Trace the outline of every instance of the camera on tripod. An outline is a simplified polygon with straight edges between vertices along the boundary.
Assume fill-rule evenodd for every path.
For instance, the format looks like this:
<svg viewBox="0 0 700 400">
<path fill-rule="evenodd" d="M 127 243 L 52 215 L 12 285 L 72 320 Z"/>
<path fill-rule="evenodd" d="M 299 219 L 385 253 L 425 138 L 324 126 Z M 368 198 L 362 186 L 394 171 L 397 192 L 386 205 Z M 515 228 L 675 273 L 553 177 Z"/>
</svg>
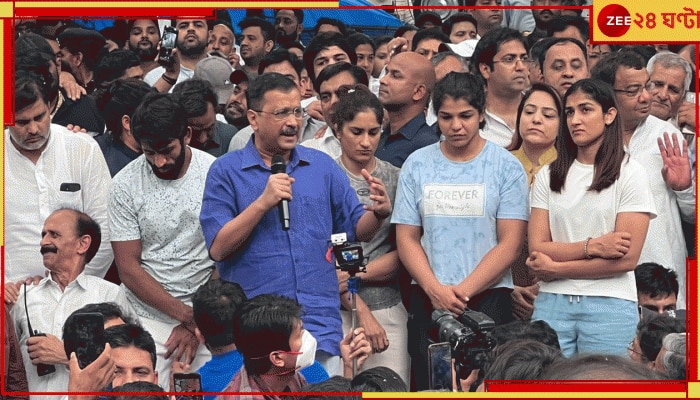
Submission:
<svg viewBox="0 0 700 400">
<path fill-rule="evenodd" d="M 488 355 L 492 350 L 495 344 L 492 333 L 496 323 L 489 317 L 483 313 L 467 309 L 457 319 L 447 310 L 434 310 L 432 314 L 432 324 L 428 334 L 429 340 L 434 343 L 445 342 L 449 343 L 451 348 L 451 358 L 455 360 L 455 370 L 461 379 L 466 379 L 473 370 L 483 368 L 487 360 Z"/>
<path fill-rule="evenodd" d="M 353 276 L 359 272 L 366 272 L 366 267 L 368 260 L 368 258 L 364 256 L 361 243 L 357 242 L 347 242 L 347 233 L 339 233 L 331 235 L 331 240 L 333 247 L 333 253 L 337 262 L 337 268 Z"/>
</svg>

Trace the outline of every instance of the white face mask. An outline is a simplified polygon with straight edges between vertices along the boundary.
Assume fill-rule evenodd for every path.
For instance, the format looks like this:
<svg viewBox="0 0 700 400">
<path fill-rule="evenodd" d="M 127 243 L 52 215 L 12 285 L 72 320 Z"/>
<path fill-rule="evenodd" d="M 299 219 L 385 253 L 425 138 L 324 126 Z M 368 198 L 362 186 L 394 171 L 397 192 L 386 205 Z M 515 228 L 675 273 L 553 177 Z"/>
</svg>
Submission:
<svg viewBox="0 0 700 400">
<path fill-rule="evenodd" d="M 296 368 L 297 370 L 305 368 L 313 364 L 315 360 L 315 355 L 317 344 L 316 339 L 311 335 L 309 331 L 304 329 L 302 333 L 302 339 L 301 337 L 302 344 L 296 359 Z"/>
</svg>

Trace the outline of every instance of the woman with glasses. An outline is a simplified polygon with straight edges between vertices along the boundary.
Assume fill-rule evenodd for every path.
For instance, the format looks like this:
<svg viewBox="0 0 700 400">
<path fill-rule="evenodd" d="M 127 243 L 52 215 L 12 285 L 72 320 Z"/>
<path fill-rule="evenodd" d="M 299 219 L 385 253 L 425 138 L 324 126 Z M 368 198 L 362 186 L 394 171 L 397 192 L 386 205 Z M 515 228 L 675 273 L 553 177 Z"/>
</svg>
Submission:
<svg viewBox="0 0 700 400">
<path fill-rule="evenodd" d="M 535 179 L 531 197 L 531 212 L 528 234 L 530 253 L 527 264 L 531 271 L 541 282 L 532 318 L 545 321 L 556 330 L 564 356 L 587 352 L 626 355 L 629 341 L 633 338 L 639 317 L 636 305 L 637 298 L 634 274 L 650 220 L 656 212 L 644 168 L 624 152 L 621 123 L 612 88 L 600 80 L 586 79 L 577 82 L 567 90 L 564 100 L 566 124 L 557 141 L 557 160 L 540 170 Z"/>
<path fill-rule="evenodd" d="M 444 140 L 416 151 L 408 157 L 401 170 L 392 222 L 396 224 L 399 257 L 417 285 L 412 285 L 409 311 L 415 317 L 409 321 L 409 346 L 418 391 L 427 389 L 427 331 L 431 324 L 431 314 L 434 309 L 448 310 L 456 315 L 462 314 L 467 308 L 485 313 L 498 324 L 512 321 L 511 296 L 513 285 L 509 267 L 520 251 L 528 217 L 527 197 L 528 189 L 526 176 L 522 166 L 507 150 L 481 137 L 478 131 L 484 120 L 485 95 L 482 81 L 472 74 L 451 72 L 438 83 L 433 94 L 433 102 L 438 119 L 437 124 Z"/>
<path fill-rule="evenodd" d="M 563 105 L 557 92 L 552 86 L 539 82 L 533 84 L 531 88 L 524 94 L 518 109 L 516 120 L 515 150 L 510 151 L 523 165 L 531 188 L 535 176 L 540 169 L 557 158 L 557 152 L 554 146 L 555 141 L 559 134 L 563 117 Z M 539 289 L 533 276 L 526 271 L 525 260 L 528 254 L 526 240 L 520 256 L 512 268 L 514 282 L 513 303 L 514 317 L 525 320 L 531 317 L 533 309 L 532 305 Z"/>
<path fill-rule="evenodd" d="M 400 267 L 393 229 L 390 221 L 386 218 L 372 240 L 362 244 L 364 256 L 369 257 L 365 273 L 357 275 L 362 281 L 356 297 L 358 325 L 363 327 L 374 351 L 360 369 L 365 370 L 378 366 L 390 367 L 407 383 L 410 378 L 410 363 L 407 351 L 406 323 L 407 313 L 402 303 L 398 277 Z M 388 199 L 394 200 L 400 169 L 373 156 L 379 144 L 384 110 L 376 96 L 364 85 L 341 86 L 338 101 L 334 107 L 330 122 L 341 147 L 341 155 L 336 160 L 347 175 L 361 203 L 370 205 L 369 185 L 361 173 L 363 169 L 384 182 Z M 351 329 L 351 305 L 348 287 L 349 272 L 339 271 L 338 276 L 341 287 L 341 302 L 344 308 L 341 312 L 344 333 Z"/>
</svg>

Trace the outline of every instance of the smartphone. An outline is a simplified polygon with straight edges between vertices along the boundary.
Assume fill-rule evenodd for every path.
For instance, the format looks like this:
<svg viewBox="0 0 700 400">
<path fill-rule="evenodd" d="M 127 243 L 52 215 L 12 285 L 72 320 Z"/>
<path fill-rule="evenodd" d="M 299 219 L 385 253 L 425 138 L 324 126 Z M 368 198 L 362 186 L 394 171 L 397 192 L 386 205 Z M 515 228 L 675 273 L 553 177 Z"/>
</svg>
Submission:
<svg viewBox="0 0 700 400">
<path fill-rule="evenodd" d="M 448 342 L 430 344 L 428 347 L 429 379 L 429 390 L 434 391 L 452 391 L 452 361 L 451 348 Z"/>
<path fill-rule="evenodd" d="M 175 392 L 187 392 L 189 393 L 202 391 L 201 380 L 200 374 L 196 373 L 176 373 L 173 375 L 174 383 L 174 388 Z M 176 395 L 176 400 L 201 400 L 204 398 L 200 395 Z"/>
<path fill-rule="evenodd" d="M 159 54 L 158 63 L 166 67 L 172 66 L 174 63 L 174 59 L 172 55 L 172 52 L 176 45 L 177 34 L 177 30 L 170 26 L 166 26 L 163 32 Z"/>
<path fill-rule="evenodd" d="M 81 187 L 79 183 L 62 183 L 60 186 L 60 191 L 65 192 L 75 192 L 80 191 Z"/>
<path fill-rule="evenodd" d="M 105 344 L 104 329 L 104 319 L 101 313 L 79 313 L 75 315 L 75 338 L 71 339 L 75 341 L 74 346 L 76 355 L 80 368 L 83 369 L 96 360 L 99 355 L 104 351 Z"/>
</svg>

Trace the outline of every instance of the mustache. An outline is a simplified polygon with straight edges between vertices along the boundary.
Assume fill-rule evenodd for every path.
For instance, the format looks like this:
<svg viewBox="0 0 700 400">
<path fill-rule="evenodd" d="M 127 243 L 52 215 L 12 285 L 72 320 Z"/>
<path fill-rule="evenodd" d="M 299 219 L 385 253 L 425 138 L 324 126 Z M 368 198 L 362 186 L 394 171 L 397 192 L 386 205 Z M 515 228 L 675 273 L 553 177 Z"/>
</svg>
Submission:
<svg viewBox="0 0 700 400">
<path fill-rule="evenodd" d="M 40 251 L 41 254 L 43 255 L 47 253 L 57 253 L 57 248 L 53 246 L 41 246 Z"/>
</svg>

